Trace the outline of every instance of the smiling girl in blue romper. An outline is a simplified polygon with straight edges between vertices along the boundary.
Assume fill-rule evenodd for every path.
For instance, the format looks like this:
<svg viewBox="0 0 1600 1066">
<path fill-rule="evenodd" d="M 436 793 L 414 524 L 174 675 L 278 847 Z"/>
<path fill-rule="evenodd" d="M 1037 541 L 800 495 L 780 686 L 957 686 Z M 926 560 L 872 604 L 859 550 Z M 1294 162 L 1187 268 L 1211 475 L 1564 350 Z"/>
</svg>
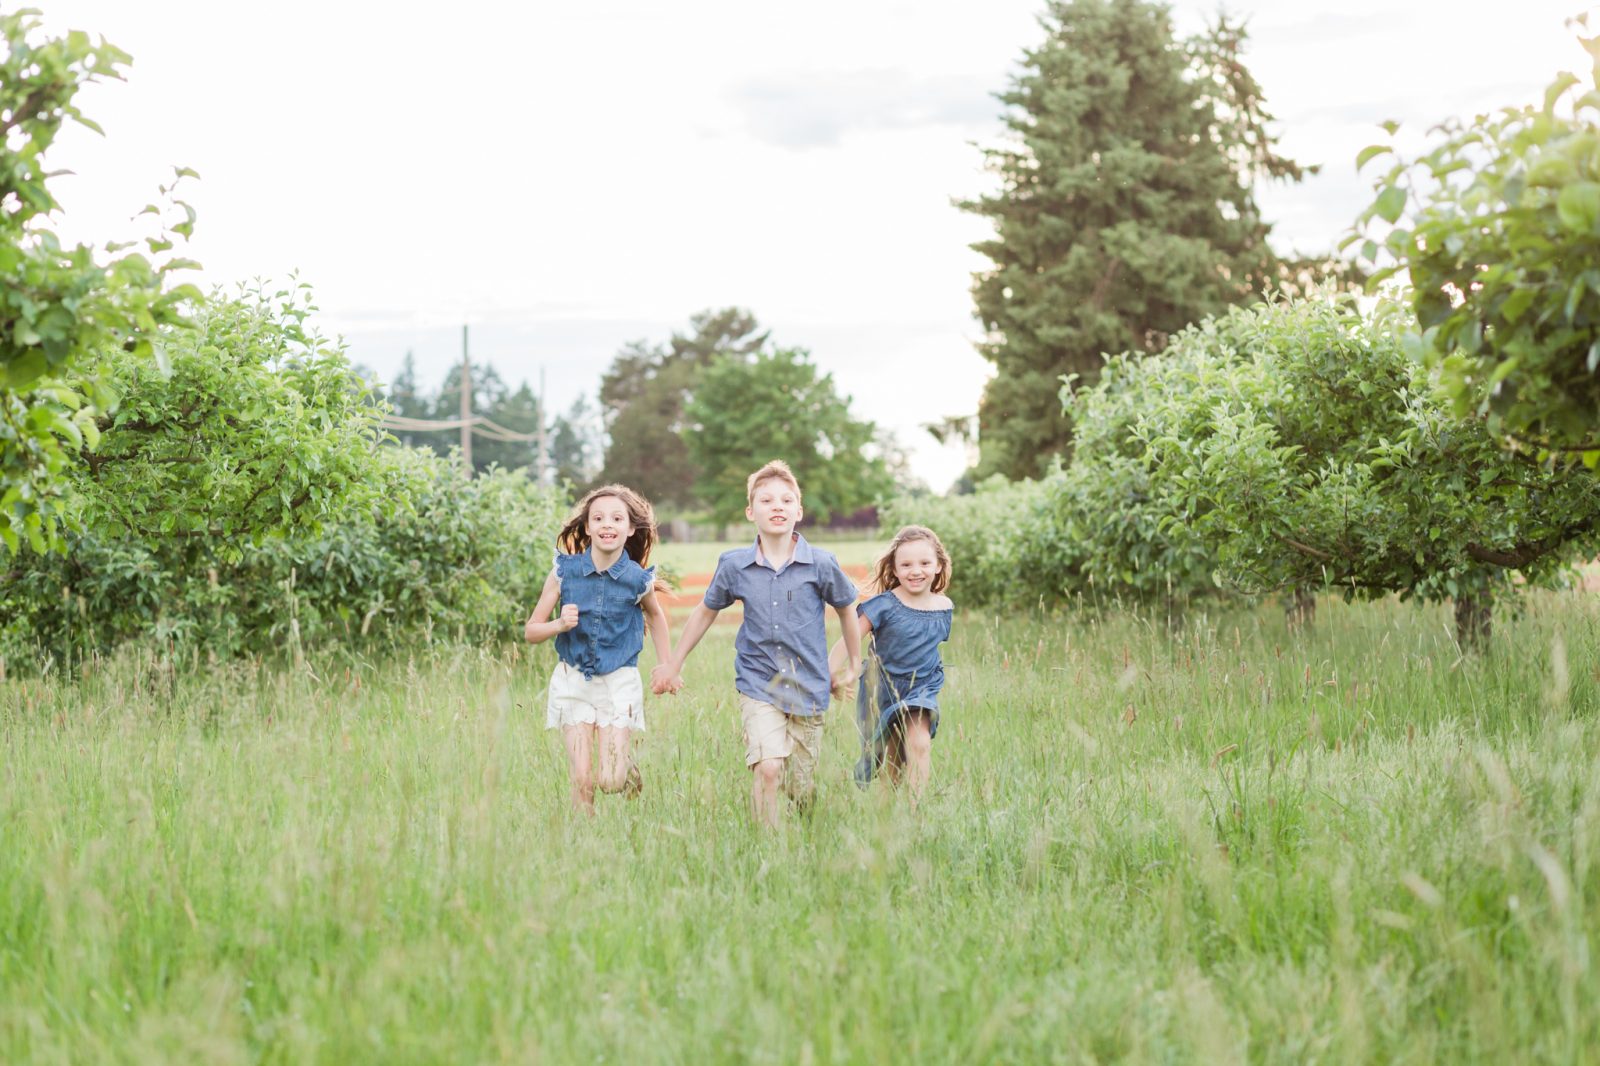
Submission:
<svg viewBox="0 0 1600 1066">
<path fill-rule="evenodd" d="M 881 591 L 857 608 L 862 641 L 871 634 L 871 649 L 863 661 L 858 699 L 858 718 L 864 751 L 854 773 L 858 784 L 865 788 L 881 765 L 896 785 L 903 778 L 915 802 L 925 787 L 931 771 L 931 743 L 939 724 L 938 696 L 945 680 L 939 645 L 950 638 L 954 604 L 943 594 L 951 577 L 950 557 L 934 531 L 923 526 L 907 526 L 898 532 L 875 568 L 874 586 Z M 843 641 L 834 647 L 834 657 L 842 657 Z"/>
</svg>

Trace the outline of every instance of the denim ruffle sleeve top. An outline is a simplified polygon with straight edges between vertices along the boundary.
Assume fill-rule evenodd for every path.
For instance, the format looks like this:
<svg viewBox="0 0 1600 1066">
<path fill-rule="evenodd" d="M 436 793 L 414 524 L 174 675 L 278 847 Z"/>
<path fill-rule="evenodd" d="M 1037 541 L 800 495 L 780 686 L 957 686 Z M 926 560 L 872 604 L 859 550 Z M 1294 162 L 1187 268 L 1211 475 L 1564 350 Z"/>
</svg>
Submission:
<svg viewBox="0 0 1600 1066">
<path fill-rule="evenodd" d="M 556 553 L 554 570 L 560 582 L 561 605 L 575 604 L 580 611 L 577 628 L 557 634 L 555 642 L 559 660 L 582 672 L 586 679 L 636 665 L 643 646 L 644 622 L 640 601 L 654 586 L 654 568 L 645 569 L 624 553 L 606 570 L 596 570 L 591 552 L 576 554 Z"/>
</svg>

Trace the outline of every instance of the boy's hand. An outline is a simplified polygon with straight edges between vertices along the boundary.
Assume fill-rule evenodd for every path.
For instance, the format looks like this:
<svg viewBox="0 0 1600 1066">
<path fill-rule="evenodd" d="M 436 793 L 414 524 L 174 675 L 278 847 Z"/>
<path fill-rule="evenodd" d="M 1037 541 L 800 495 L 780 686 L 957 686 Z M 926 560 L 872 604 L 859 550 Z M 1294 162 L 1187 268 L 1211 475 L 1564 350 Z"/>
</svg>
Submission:
<svg viewBox="0 0 1600 1066">
<path fill-rule="evenodd" d="M 836 698 L 848 700 L 854 696 L 854 688 L 857 677 L 856 671 L 848 666 L 831 675 L 831 691 Z"/>
<path fill-rule="evenodd" d="M 569 604 L 562 607 L 558 621 L 563 631 L 571 631 L 579 625 L 579 608 L 574 604 Z"/>
<path fill-rule="evenodd" d="M 658 695 L 669 693 L 675 694 L 684 687 L 684 683 L 677 671 L 672 668 L 670 664 L 662 663 L 653 668 L 651 676 L 651 690 L 653 694 Z"/>
</svg>

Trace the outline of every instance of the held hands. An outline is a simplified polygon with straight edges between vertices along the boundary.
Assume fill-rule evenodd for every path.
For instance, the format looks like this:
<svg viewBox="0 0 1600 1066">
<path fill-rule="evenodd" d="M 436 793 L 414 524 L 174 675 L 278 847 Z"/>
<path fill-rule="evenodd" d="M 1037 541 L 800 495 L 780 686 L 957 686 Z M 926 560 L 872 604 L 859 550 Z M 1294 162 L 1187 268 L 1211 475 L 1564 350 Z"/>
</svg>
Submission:
<svg viewBox="0 0 1600 1066">
<path fill-rule="evenodd" d="M 855 685 L 858 675 L 853 667 L 847 666 L 833 673 L 831 677 L 831 690 L 834 697 L 843 700 L 853 699 L 855 695 Z"/>
<path fill-rule="evenodd" d="M 579 621 L 579 607 L 574 604 L 568 604 L 563 606 L 557 621 L 560 631 L 570 631 L 578 627 Z"/>
<path fill-rule="evenodd" d="M 659 695 L 668 693 L 675 694 L 683 688 L 685 684 L 678 672 L 670 664 L 662 663 L 654 667 L 651 674 L 651 690 L 653 695 Z"/>
</svg>

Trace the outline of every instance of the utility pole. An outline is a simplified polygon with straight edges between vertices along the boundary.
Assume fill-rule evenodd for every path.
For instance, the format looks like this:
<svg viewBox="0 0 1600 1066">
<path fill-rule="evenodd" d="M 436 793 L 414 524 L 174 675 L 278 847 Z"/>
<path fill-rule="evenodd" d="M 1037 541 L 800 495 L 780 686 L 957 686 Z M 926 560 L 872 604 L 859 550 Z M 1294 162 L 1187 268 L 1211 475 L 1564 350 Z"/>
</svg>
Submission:
<svg viewBox="0 0 1600 1066">
<path fill-rule="evenodd" d="M 473 473 L 471 425 L 472 413 L 472 388 L 468 341 L 468 326 L 463 323 L 462 336 L 462 368 L 460 386 L 460 417 L 462 423 L 460 429 L 460 447 L 465 473 L 470 478 Z"/>
</svg>

